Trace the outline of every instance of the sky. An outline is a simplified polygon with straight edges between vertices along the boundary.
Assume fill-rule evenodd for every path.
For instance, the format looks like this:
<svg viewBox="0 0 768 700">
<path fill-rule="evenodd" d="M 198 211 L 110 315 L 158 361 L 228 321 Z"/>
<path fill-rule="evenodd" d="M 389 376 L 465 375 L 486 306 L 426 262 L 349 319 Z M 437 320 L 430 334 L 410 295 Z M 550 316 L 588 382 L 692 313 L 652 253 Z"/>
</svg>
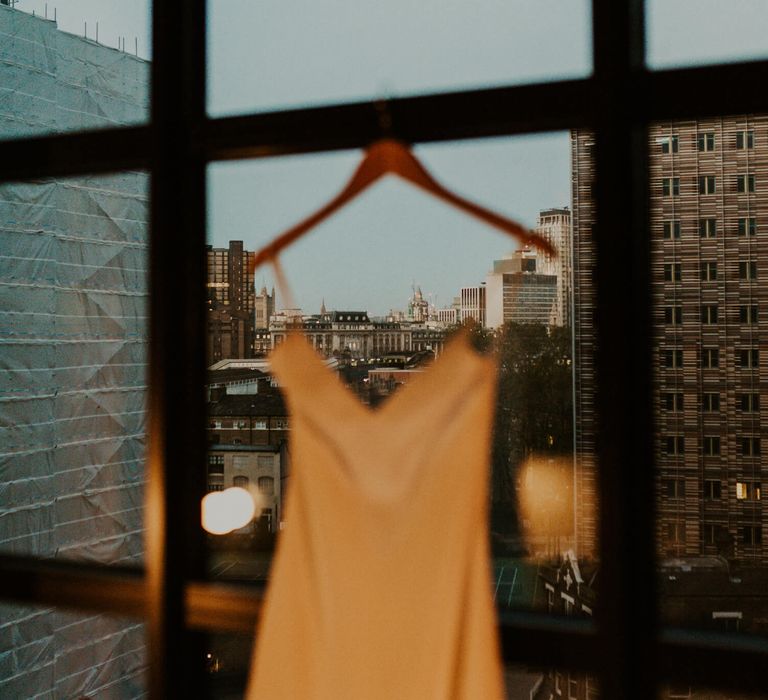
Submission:
<svg viewBox="0 0 768 700">
<path fill-rule="evenodd" d="M 591 70 L 590 3 L 586 0 L 358 0 L 209 0 L 209 111 L 214 116 L 336 102 L 587 76 Z M 324 298 L 328 308 L 356 308 L 378 314 L 406 306 L 414 281 L 439 306 L 448 305 L 461 286 L 479 284 L 494 260 L 515 247 L 509 239 L 390 177 L 283 254 L 283 264 L 300 306 L 314 313 Z M 211 165 L 209 173 L 209 241 L 219 247 L 236 238 L 254 250 L 317 207 L 344 186 L 360 157 L 359 151 Z M 531 226 L 542 208 L 568 206 L 570 198 L 569 137 L 564 133 L 424 146 L 415 150 L 436 178 L 456 191 Z M 653 68 L 768 56 L 768 0 L 648 0 L 647 62 Z M 150 57 L 149 0 L 47 0 L 49 18 L 55 6 L 60 29 L 83 35 L 85 22 L 91 39 L 99 22 L 99 41 L 114 47 L 122 35 L 130 51 L 137 37 L 140 56 Z M 19 0 L 18 8 L 45 14 L 45 0 Z M 271 284 L 270 269 L 257 270 L 257 282 Z"/>
</svg>

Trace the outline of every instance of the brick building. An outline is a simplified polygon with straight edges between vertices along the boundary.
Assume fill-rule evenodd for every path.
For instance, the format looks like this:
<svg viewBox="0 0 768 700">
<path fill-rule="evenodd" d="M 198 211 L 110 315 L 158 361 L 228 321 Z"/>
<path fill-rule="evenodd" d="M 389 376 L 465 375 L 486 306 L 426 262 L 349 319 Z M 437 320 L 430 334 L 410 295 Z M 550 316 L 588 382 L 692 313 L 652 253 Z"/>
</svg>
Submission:
<svg viewBox="0 0 768 700">
<path fill-rule="evenodd" d="M 253 273 L 249 270 L 249 262 L 255 253 L 244 250 L 242 241 L 230 241 L 228 248 L 214 248 L 210 245 L 207 250 L 208 324 L 207 353 L 209 365 L 223 359 L 252 357 L 254 352 L 254 337 L 256 302 Z"/>
<path fill-rule="evenodd" d="M 210 373 L 208 410 L 209 418 L 208 438 L 209 442 L 207 477 L 209 491 L 221 490 L 233 486 L 239 486 L 251 490 L 257 498 L 257 517 L 248 529 L 275 533 L 283 517 L 283 500 L 289 468 L 288 449 L 289 421 L 285 404 L 279 391 L 271 386 L 269 378 L 261 372 L 250 370 L 231 370 Z"/>
<path fill-rule="evenodd" d="M 650 232 L 654 331 L 655 341 L 653 397 L 656 420 L 657 510 L 657 541 L 661 556 L 720 555 L 747 563 L 766 563 L 768 556 L 762 486 L 768 478 L 763 453 L 766 430 L 760 422 L 761 408 L 766 406 L 766 342 L 768 324 L 768 116 L 745 116 L 664 123 L 652 126 L 650 141 Z M 577 543 L 580 558 L 595 553 L 594 406 L 593 248 L 591 238 L 592 136 L 578 131 L 572 136 L 575 321 Z"/>
</svg>

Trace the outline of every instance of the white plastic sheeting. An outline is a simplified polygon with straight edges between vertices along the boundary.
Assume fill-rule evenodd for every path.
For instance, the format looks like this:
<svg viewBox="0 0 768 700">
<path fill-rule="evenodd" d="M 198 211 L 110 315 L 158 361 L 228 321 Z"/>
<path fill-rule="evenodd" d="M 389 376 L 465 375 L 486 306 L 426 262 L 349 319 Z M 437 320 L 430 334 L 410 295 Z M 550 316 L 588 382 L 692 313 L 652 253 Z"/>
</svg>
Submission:
<svg viewBox="0 0 768 700">
<path fill-rule="evenodd" d="M 0 5 L 0 137 L 27 135 L 31 133 L 89 129 L 123 125 L 146 121 L 148 117 L 148 63 L 134 56 L 58 30 L 54 22 Z"/>
<path fill-rule="evenodd" d="M 131 173 L 0 185 L 0 551 L 124 564 L 138 563 L 142 555 L 142 522 L 146 417 L 148 180 L 144 173 Z M 147 113 L 148 64 L 139 59 L 62 32 L 52 22 L 0 5 L 0 139 L 39 132 L 111 126 L 145 120 Z M 134 622 L 4 606 L 0 610 L 0 698 L 130 698 L 142 696 L 143 628 Z"/>
</svg>

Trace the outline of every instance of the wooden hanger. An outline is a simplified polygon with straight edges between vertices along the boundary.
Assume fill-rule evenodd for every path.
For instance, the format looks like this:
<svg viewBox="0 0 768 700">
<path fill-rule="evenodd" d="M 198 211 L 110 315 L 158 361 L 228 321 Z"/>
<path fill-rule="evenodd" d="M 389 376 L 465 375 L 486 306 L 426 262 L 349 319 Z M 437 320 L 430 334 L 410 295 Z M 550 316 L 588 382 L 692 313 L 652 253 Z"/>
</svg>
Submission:
<svg viewBox="0 0 768 700">
<path fill-rule="evenodd" d="M 440 199 L 508 234 L 524 245 L 530 245 L 553 255 L 557 254 L 552 245 L 544 238 L 530 231 L 516 222 L 449 191 L 434 179 L 406 145 L 394 139 L 386 138 L 374 142 L 367 148 L 363 159 L 345 188 L 322 208 L 277 237 L 257 252 L 251 263 L 251 270 L 268 261 L 274 260 L 281 251 L 353 199 L 384 175 L 394 174 Z"/>
</svg>

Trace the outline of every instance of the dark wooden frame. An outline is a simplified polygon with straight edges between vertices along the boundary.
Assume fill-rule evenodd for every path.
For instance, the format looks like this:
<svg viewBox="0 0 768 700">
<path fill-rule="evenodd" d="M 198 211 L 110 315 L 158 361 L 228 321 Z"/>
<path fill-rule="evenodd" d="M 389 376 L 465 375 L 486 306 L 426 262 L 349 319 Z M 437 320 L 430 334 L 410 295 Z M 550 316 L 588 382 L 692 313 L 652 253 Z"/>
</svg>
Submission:
<svg viewBox="0 0 768 700">
<path fill-rule="evenodd" d="M 661 682 L 677 680 L 750 691 L 762 691 L 768 662 L 768 640 L 659 628 L 655 585 L 652 441 L 647 136 L 650 121 L 768 111 L 768 93 L 759 89 L 768 71 L 768 60 L 651 72 L 644 65 L 644 8 L 642 0 L 593 0 L 594 72 L 578 80 L 389 99 L 392 135 L 412 143 L 511 135 L 576 128 L 594 130 L 596 137 L 597 361 L 598 398 L 596 406 L 602 438 L 598 446 L 599 471 L 601 584 L 595 621 L 557 619 L 532 613 L 507 614 L 500 622 L 505 658 L 511 662 L 586 670 L 600 678 L 602 697 L 649 700 Z M 206 168 L 211 161 L 361 148 L 380 135 L 380 103 L 366 102 L 212 119 L 206 117 L 206 0 L 154 0 L 151 118 L 146 125 L 96 132 L 43 136 L 0 142 L 0 181 L 142 168 L 151 175 L 151 280 L 150 429 L 146 566 L 138 571 L 0 555 L 0 599 L 34 605 L 57 606 L 146 618 L 150 656 L 150 698 L 203 697 L 203 667 L 196 629 L 251 632 L 260 602 L 250 589 L 205 581 L 203 536 L 196 524 L 204 483 L 205 450 L 204 355 Z M 627 397 L 616 411 L 616 396 Z"/>
</svg>

